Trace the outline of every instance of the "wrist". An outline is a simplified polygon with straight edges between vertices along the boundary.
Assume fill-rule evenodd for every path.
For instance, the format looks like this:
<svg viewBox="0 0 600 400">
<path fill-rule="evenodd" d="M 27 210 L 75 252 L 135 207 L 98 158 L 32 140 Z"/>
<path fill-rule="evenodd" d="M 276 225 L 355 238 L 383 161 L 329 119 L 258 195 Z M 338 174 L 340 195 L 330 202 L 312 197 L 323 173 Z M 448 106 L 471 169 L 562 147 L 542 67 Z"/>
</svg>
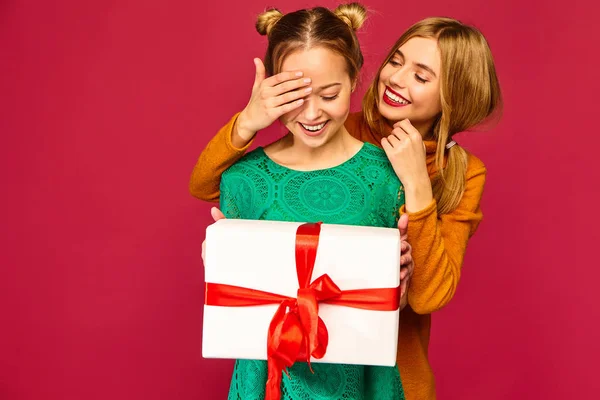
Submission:
<svg viewBox="0 0 600 400">
<path fill-rule="evenodd" d="M 249 143 L 256 133 L 249 129 L 245 124 L 246 119 L 243 111 L 238 117 L 234 125 L 232 135 L 231 141 L 233 146 L 237 148 L 243 148 Z"/>
<path fill-rule="evenodd" d="M 427 179 L 421 179 L 413 183 L 410 183 L 404 186 L 405 194 L 405 210 L 409 213 L 415 213 L 427 207 L 433 200 L 433 196 L 431 182 L 427 176 Z"/>
</svg>

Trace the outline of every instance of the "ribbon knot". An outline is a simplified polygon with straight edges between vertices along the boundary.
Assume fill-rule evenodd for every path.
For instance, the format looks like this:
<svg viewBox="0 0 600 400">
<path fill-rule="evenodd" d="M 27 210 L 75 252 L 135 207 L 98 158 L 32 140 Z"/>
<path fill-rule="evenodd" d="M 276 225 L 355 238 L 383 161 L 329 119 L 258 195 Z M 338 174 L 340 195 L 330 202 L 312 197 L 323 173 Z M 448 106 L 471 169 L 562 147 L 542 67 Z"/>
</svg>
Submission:
<svg viewBox="0 0 600 400">
<path fill-rule="evenodd" d="M 269 357 L 277 360 L 277 370 L 284 370 L 298 360 L 305 361 L 310 365 L 310 356 L 319 359 L 325 355 L 328 343 L 328 331 L 323 321 L 318 315 L 318 302 L 338 297 L 342 292 L 329 276 L 325 274 L 318 278 L 308 288 L 298 288 L 297 298 L 282 301 L 271 322 L 269 330 L 268 353 Z"/>
</svg>

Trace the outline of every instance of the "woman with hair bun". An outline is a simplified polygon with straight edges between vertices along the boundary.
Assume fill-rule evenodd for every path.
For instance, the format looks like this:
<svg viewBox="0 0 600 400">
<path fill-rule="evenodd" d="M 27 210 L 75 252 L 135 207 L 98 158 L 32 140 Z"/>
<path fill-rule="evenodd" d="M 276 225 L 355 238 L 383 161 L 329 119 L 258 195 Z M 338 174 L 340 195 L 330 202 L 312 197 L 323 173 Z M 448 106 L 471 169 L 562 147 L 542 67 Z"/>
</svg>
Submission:
<svg viewBox="0 0 600 400">
<path fill-rule="evenodd" d="M 274 9 L 266 11 L 257 18 L 256 28 L 259 33 L 268 37 L 268 46 L 263 65 L 270 78 L 258 76 L 250 104 L 274 94 L 305 87 L 300 92 L 293 92 L 272 103 L 273 107 L 268 111 L 250 107 L 248 117 L 252 121 L 266 127 L 278 119 L 290 131 L 283 138 L 264 148 L 260 147 L 249 153 L 223 172 L 220 184 L 220 207 L 226 218 L 306 222 L 319 220 L 324 223 L 394 228 L 398 226 L 399 210 L 405 201 L 402 185 L 382 149 L 354 138 L 344 126 L 351 107 L 350 102 L 364 60 L 355 32 L 364 22 L 367 14 L 363 6 L 354 3 L 341 5 L 333 11 L 322 7 L 300 10 L 285 15 Z M 279 371 L 277 362 L 254 360 L 236 360 L 228 399 L 311 399 L 315 400 L 360 399 L 402 400 L 404 396 L 398 367 L 351 365 L 297 362 L 288 368 L 289 377 Z M 401 294 L 406 292 L 406 277 L 401 285 Z M 305 74 L 301 78 L 292 72 L 281 71 L 301 71 Z M 317 351 L 311 355 L 318 357 Z"/>
</svg>

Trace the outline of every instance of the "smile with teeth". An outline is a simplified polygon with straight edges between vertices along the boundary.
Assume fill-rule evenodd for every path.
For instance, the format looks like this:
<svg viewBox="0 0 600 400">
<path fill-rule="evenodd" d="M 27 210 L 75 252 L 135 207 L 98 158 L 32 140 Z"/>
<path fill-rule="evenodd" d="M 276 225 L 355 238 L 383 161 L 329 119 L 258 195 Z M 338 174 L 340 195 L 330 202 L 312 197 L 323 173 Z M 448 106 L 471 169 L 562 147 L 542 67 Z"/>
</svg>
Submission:
<svg viewBox="0 0 600 400">
<path fill-rule="evenodd" d="M 399 96 L 393 93 L 388 89 L 386 88 L 385 92 L 384 92 L 387 97 L 394 102 L 399 104 L 406 105 L 410 104 L 410 102 Z"/>
<path fill-rule="evenodd" d="M 317 125 L 308 125 L 301 123 L 302 127 L 308 131 L 312 132 L 316 132 L 320 130 L 326 125 L 327 121 Z"/>
</svg>

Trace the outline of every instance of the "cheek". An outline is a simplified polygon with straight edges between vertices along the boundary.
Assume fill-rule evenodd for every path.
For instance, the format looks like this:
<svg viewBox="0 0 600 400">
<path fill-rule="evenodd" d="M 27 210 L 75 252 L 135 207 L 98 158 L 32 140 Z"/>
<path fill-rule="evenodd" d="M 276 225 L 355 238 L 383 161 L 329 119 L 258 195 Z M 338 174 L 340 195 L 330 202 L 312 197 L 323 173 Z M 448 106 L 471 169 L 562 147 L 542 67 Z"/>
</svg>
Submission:
<svg viewBox="0 0 600 400">
<path fill-rule="evenodd" d="M 438 88 L 420 84 L 413 87 L 413 98 L 419 102 L 424 107 L 433 109 L 440 108 L 440 94 Z"/>
<path fill-rule="evenodd" d="M 327 105 L 327 112 L 332 119 L 340 120 L 346 118 L 350 110 L 350 95 L 340 98 L 336 101 Z"/>
<path fill-rule="evenodd" d="M 429 104 L 431 105 L 431 111 L 435 114 L 441 112 L 441 102 L 440 95 L 439 86 L 429 91 L 427 95 Z"/>
</svg>

